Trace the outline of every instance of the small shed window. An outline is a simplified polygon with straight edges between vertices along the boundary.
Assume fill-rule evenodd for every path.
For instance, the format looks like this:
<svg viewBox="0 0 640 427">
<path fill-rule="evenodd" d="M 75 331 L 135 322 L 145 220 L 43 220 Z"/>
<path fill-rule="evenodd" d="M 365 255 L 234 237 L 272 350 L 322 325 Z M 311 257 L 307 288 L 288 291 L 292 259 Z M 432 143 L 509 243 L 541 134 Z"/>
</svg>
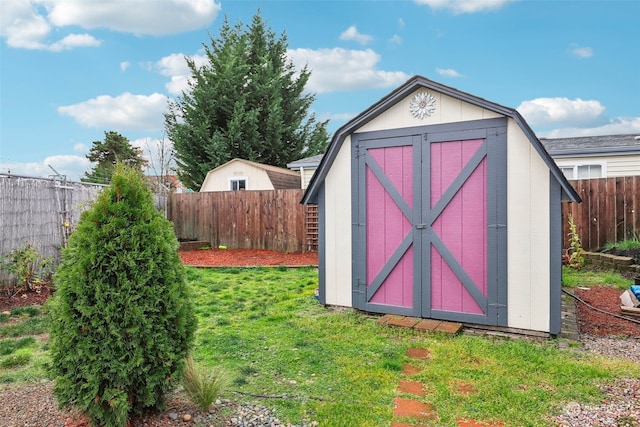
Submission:
<svg viewBox="0 0 640 427">
<path fill-rule="evenodd" d="M 230 178 L 229 182 L 230 184 L 230 188 L 228 188 L 232 191 L 242 190 L 246 190 L 247 188 L 247 179 L 243 177 L 244 178 Z"/>
<path fill-rule="evenodd" d="M 560 163 L 559 167 L 567 179 L 571 180 L 582 179 L 587 179 L 606 178 L 606 165 L 603 163 L 577 164 Z"/>
</svg>

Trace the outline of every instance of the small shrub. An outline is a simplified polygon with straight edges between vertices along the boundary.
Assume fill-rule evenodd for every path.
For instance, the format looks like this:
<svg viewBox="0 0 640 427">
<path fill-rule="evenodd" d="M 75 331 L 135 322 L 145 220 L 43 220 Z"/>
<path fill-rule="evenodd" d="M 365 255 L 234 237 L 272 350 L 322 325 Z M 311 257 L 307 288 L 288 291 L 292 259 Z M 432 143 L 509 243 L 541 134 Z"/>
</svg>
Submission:
<svg viewBox="0 0 640 427">
<path fill-rule="evenodd" d="M 13 295 L 23 290 L 33 290 L 45 286 L 50 286 L 52 281 L 53 260 L 51 257 L 45 258 L 29 243 L 12 251 L 3 258 L 0 259 L 0 269 L 7 271 L 13 276 L 13 280 L 0 284 L 8 295 Z"/>
<path fill-rule="evenodd" d="M 569 213 L 568 219 L 569 221 L 570 231 L 568 235 L 570 239 L 570 247 L 568 251 L 568 260 L 567 265 L 572 268 L 576 269 L 580 269 L 584 266 L 585 260 L 583 255 L 585 251 L 582 246 L 580 237 L 577 231 L 576 223 L 574 223 L 573 216 Z"/>
<path fill-rule="evenodd" d="M 83 212 L 77 226 L 62 254 L 62 261 L 55 275 L 57 290 L 47 307 L 50 317 L 50 347 L 52 372 L 55 379 L 54 393 L 60 405 L 73 404 L 90 418 L 92 423 L 110 427 L 124 427 L 131 414 L 140 414 L 146 410 L 164 409 L 166 393 L 174 388 L 181 376 L 185 358 L 193 344 L 196 323 L 184 269 L 177 252 L 178 244 L 171 223 L 158 211 L 139 171 L 118 165 L 109 186 L 103 191 L 89 210 Z"/>
<path fill-rule="evenodd" d="M 205 412 L 209 410 L 211 406 L 222 393 L 228 384 L 227 378 L 221 370 L 213 370 L 210 374 L 206 374 L 202 369 L 196 365 L 191 356 L 186 357 L 185 369 L 182 376 L 182 384 L 191 402 L 202 411 Z"/>
</svg>

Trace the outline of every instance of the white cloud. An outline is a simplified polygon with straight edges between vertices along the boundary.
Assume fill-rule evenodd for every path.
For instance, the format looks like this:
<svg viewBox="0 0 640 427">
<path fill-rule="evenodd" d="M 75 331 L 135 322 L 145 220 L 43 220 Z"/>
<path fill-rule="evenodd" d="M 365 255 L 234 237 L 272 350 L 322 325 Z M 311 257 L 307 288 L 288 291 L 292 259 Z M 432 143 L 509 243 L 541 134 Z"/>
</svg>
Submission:
<svg viewBox="0 0 640 427">
<path fill-rule="evenodd" d="M 121 71 L 125 71 L 130 67 L 130 63 L 128 61 L 124 61 L 120 63 L 120 67 Z"/>
<path fill-rule="evenodd" d="M 399 18 L 397 22 L 398 22 L 398 27 L 399 29 L 403 29 L 405 26 L 405 21 L 401 18 Z"/>
<path fill-rule="evenodd" d="M 169 76 L 171 80 L 166 85 L 167 91 L 172 94 L 180 94 L 184 91 L 188 91 L 188 83 L 191 76 L 191 71 L 189 68 L 185 59 L 185 55 L 181 53 L 177 53 L 164 57 L 153 65 L 159 70 L 162 75 Z M 208 58 L 204 55 L 193 55 L 189 58 L 194 61 L 195 65 L 198 67 L 208 63 Z"/>
<path fill-rule="evenodd" d="M 214 21 L 220 12 L 221 6 L 213 0 L 102 0 L 98 1 L 76 0 L 1 0 L 0 5 L 0 37 L 6 38 L 8 46 L 16 48 L 61 51 L 81 47 L 98 47 L 101 42 L 89 34 L 68 34 L 58 41 L 53 41 L 49 39 L 53 31 L 70 26 L 76 26 L 87 29 L 105 28 L 114 31 L 137 34 L 159 35 L 173 34 L 205 28 Z"/>
<path fill-rule="evenodd" d="M 590 136 L 605 135 L 628 134 L 640 134 L 640 117 L 619 117 L 608 121 L 607 123 L 599 126 L 581 128 L 577 127 L 561 128 L 546 132 L 540 132 L 539 136 L 543 137 L 552 138 Z"/>
<path fill-rule="evenodd" d="M 424 4 L 434 9 L 447 9 L 457 14 L 468 13 L 474 13 L 489 10 L 498 10 L 508 3 L 515 0 L 413 0 L 418 4 Z"/>
<path fill-rule="evenodd" d="M 167 105 L 167 97 L 158 93 L 147 96 L 124 93 L 116 97 L 105 95 L 94 98 L 87 101 L 72 105 L 59 107 L 58 112 L 62 115 L 70 116 L 83 125 L 89 127 L 113 129 L 118 131 L 127 130 L 148 130 L 157 131 L 163 129 L 164 115 Z"/>
<path fill-rule="evenodd" d="M 557 97 L 555 98 L 539 98 L 522 102 L 517 109 L 532 127 L 546 127 L 550 126 L 573 127 L 580 127 L 592 124 L 601 120 L 601 116 L 605 109 L 599 101 L 593 100 L 572 99 Z"/>
<path fill-rule="evenodd" d="M 440 75 L 442 76 L 456 78 L 462 77 L 464 76 L 457 71 L 453 69 L 450 69 L 436 68 L 436 72 Z"/>
<path fill-rule="evenodd" d="M 7 45 L 14 48 L 37 49 L 45 49 L 47 46 L 41 41 L 48 36 L 51 30 L 51 27 L 44 17 L 40 15 L 28 0 L 4 0 L 0 2 L 0 36 L 7 38 Z"/>
<path fill-rule="evenodd" d="M 390 41 L 392 44 L 396 44 L 398 45 L 402 44 L 403 40 L 399 35 L 395 34 L 391 37 Z"/>
<path fill-rule="evenodd" d="M 575 44 L 571 44 L 569 48 L 570 53 L 574 56 L 578 58 L 589 58 L 593 56 L 593 49 L 589 47 L 582 47 Z"/>
<path fill-rule="evenodd" d="M 70 50 L 77 47 L 97 47 L 101 45 L 101 41 L 97 40 L 92 36 L 88 34 L 70 34 L 59 41 L 51 44 L 46 48 L 52 51 L 57 52 L 65 50 Z"/>
<path fill-rule="evenodd" d="M 28 162 L 24 163 L 16 162 L 0 162 L 0 172 L 32 177 L 41 177 L 45 178 L 55 174 L 48 165 L 52 166 L 58 173 L 66 176 L 70 181 L 79 181 L 86 171 L 90 168 L 91 164 L 87 158 L 75 155 L 56 155 L 47 157 L 41 162 Z"/>
<path fill-rule="evenodd" d="M 349 91 L 361 89 L 384 88 L 397 86 L 405 82 L 410 76 L 400 71 L 385 71 L 376 69 L 376 65 L 380 60 L 380 56 L 371 49 L 363 50 L 348 50 L 340 48 L 314 50 L 301 48 L 288 51 L 288 56 L 299 70 L 307 64 L 312 73 L 306 89 L 314 93 L 323 93 L 339 91 Z"/>
<path fill-rule="evenodd" d="M 373 40 L 372 36 L 360 33 L 358 31 L 356 26 L 352 25 L 346 30 L 340 34 L 339 39 L 342 40 L 350 41 L 352 40 L 357 42 L 362 45 L 365 45 L 369 43 Z"/>
<path fill-rule="evenodd" d="M 86 29 L 105 28 L 115 31 L 137 34 L 157 35 L 174 34 L 204 28 L 214 21 L 221 9 L 221 5 L 212 0 L 131 0 L 127 1 L 109 0 L 94 1 L 78 0 L 47 0 L 51 7 L 48 17 L 53 25 L 60 27 L 76 25 Z"/>
</svg>

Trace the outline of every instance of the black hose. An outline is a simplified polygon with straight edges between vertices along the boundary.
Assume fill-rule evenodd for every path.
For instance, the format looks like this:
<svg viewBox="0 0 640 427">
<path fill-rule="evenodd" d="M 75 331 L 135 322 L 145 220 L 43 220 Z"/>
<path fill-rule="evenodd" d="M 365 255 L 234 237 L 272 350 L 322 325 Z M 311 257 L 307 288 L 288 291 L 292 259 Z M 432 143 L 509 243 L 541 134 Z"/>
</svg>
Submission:
<svg viewBox="0 0 640 427">
<path fill-rule="evenodd" d="M 612 313 L 606 311 L 593 306 L 575 295 L 563 289 L 562 290 L 563 292 L 592 309 L 601 313 L 612 316 L 616 318 L 628 321 L 640 325 L 640 321 Z"/>
</svg>

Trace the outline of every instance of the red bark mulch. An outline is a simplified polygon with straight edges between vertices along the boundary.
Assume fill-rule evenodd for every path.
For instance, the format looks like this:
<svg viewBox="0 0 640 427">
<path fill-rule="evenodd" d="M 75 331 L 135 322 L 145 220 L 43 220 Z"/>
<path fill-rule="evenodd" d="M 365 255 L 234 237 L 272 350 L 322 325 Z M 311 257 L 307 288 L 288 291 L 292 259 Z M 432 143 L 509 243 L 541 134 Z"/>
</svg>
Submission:
<svg viewBox="0 0 640 427">
<path fill-rule="evenodd" d="M 577 302 L 577 316 L 579 329 L 581 333 L 598 336 L 640 337 L 640 324 L 625 320 L 620 319 L 610 315 L 599 312 L 578 301 Z M 616 288 L 605 286 L 600 286 L 587 289 L 576 288 L 570 291 L 582 300 L 595 307 L 601 310 L 620 316 L 623 315 L 620 308 L 621 304 L 620 296 L 624 291 Z M 627 316 L 628 318 L 640 323 L 640 317 Z"/>
<path fill-rule="evenodd" d="M 281 252 L 270 250 L 228 249 L 212 249 L 181 251 L 178 252 L 184 264 L 191 266 L 228 267 L 265 266 L 318 266 L 318 252 Z"/>
</svg>

